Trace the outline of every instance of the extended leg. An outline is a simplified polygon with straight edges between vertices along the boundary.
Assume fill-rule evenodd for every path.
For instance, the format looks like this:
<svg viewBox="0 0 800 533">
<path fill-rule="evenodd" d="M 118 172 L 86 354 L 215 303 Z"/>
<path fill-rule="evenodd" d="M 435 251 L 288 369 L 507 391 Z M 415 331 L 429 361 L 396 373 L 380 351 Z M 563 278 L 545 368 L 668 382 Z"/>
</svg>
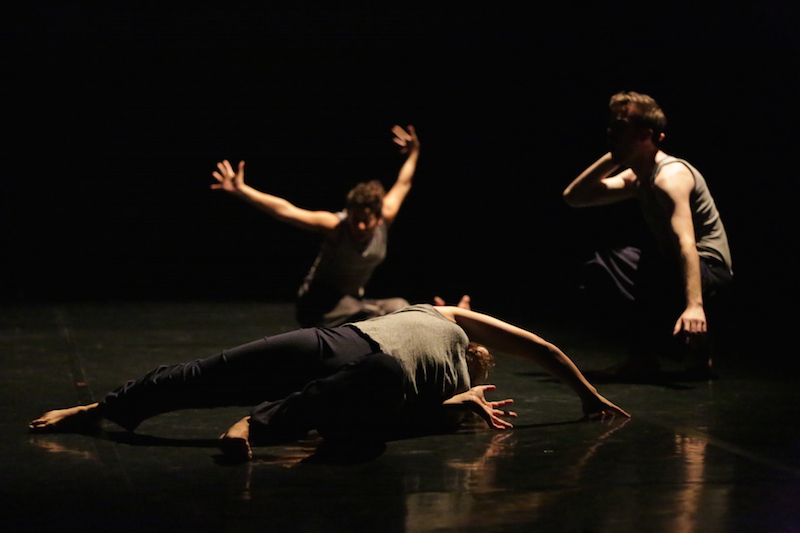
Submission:
<svg viewBox="0 0 800 533">
<path fill-rule="evenodd" d="M 50 411 L 46 413 L 39 418 L 32 421 L 29 425 L 29 430 L 32 432 L 42 433 L 49 432 L 81 432 L 99 429 L 103 420 L 103 416 L 100 411 L 98 402 L 93 404 L 77 406 L 69 408 Z"/>
<path fill-rule="evenodd" d="M 105 417 L 132 431 L 145 419 L 163 413 L 180 409 L 220 407 L 236 405 L 252 405 L 270 398 L 280 398 L 299 388 L 312 379 L 319 376 L 321 351 L 316 329 L 294 331 L 251 342 L 207 358 L 179 364 L 158 367 L 137 379 L 129 382 L 107 395 L 100 407 Z"/>
<path fill-rule="evenodd" d="M 316 330 L 299 330 L 252 342 L 207 358 L 186 363 L 159 367 L 109 393 L 102 402 L 89 405 L 51 411 L 29 423 L 30 431 L 80 431 L 99 424 L 104 417 L 132 431 L 147 417 L 178 409 L 212 407 L 232 405 L 254 405 L 269 397 L 280 398 L 293 391 L 301 389 L 308 381 L 325 374 L 325 351 Z"/>
<path fill-rule="evenodd" d="M 97 425 L 104 417 L 132 431 L 146 418 L 179 409 L 220 407 L 234 405 L 252 406 L 271 399 L 278 399 L 300 390 L 312 380 L 330 375 L 351 360 L 376 350 L 375 346 L 351 328 L 329 330 L 313 328 L 285 333 L 243 345 L 208 358 L 187 363 L 159 367 L 111 392 L 98 404 L 51 411 L 29 424 L 31 431 L 75 431 L 88 423 Z"/>
</svg>

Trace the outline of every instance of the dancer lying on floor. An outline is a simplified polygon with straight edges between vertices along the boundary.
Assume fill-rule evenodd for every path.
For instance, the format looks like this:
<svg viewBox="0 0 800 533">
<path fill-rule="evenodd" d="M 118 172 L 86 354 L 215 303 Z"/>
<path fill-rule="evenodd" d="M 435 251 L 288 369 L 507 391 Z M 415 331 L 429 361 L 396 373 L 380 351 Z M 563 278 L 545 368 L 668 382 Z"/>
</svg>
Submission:
<svg viewBox="0 0 800 533">
<path fill-rule="evenodd" d="M 30 423 L 31 432 L 82 431 L 97 426 L 106 418 L 133 432 L 145 418 L 180 409 L 257 405 L 250 413 L 221 436 L 220 449 L 236 458 L 246 459 L 252 456 L 251 446 L 274 444 L 301 439 L 314 429 L 326 440 L 380 442 L 409 435 L 454 431 L 470 411 L 479 414 L 490 427 L 502 430 L 513 426 L 506 419 L 517 415 L 504 409 L 514 400 L 491 401 L 484 398 L 495 386 L 484 384 L 493 361 L 486 347 L 530 359 L 574 390 L 588 419 L 630 415 L 600 395 L 561 350 L 532 333 L 492 317 L 462 307 L 421 304 L 408 307 L 392 314 L 335 328 L 307 328 L 284 333 L 252 342 L 201 360 L 157 368 L 108 394 L 101 402 L 48 412 Z"/>
</svg>

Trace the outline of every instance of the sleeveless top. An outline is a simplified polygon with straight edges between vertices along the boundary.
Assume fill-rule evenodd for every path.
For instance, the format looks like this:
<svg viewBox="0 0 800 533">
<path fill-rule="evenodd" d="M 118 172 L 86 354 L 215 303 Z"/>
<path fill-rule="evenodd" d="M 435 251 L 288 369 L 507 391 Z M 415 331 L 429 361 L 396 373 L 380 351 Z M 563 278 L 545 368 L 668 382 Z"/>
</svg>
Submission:
<svg viewBox="0 0 800 533">
<path fill-rule="evenodd" d="M 314 284 L 344 295 L 362 298 L 364 294 L 364 288 L 369 281 L 375 269 L 386 257 L 388 238 L 388 226 L 382 220 L 376 227 L 372 237 L 366 247 L 355 241 L 347 228 L 341 227 L 337 241 L 325 240 L 299 291 L 299 296 L 303 296 Z M 346 218 L 346 211 L 336 213 L 343 225 Z"/>
<path fill-rule="evenodd" d="M 666 257 L 671 257 L 671 250 L 666 249 L 673 240 L 673 232 L 670 222 L 670 215 L 664 208 L 655 194 L 654 180 L 664 166 L 677 163 L 689 169 L 694 179 L 694 187 L 690 195 L 690 207 L 692 212 L 695 237 L 698 254 L 702 257 L 713 258 L 723 263 L 732 272 L 731 254 L 725 229 L 715 203 L 704 178 L 699 171 L 686 161 L 672 156 L 668 156 L 656 164 L 645 186 L 640 185 L 637 189 L 637 196 L 645 221 L 655 236 L 659 247 Z"/>
<path fill-rule="evenodd" d="M 444 400 L 471 388 L 465 353 L 469 340 L 463 329 L 440 314 L 429 304 L 416 304 L 390 314 L 350 324 L 378 344 L 382 352 L 396 358 L 404 369 L 407 379 L 406 399 L 414 403 L 429 402 L 440 404 Z"/>
</svg>

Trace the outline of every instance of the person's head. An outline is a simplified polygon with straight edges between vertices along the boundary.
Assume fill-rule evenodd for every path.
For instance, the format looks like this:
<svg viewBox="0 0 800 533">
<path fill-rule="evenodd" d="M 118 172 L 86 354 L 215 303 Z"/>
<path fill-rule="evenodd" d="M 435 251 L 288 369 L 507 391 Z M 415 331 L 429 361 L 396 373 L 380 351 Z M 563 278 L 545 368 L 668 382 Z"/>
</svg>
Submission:
<svg viewBox="0 0 800 533">
<path fill-rule="evenodd" d="M 369 240 L 382 217 L 382 207 L 385 190 L 380 181 L 374 180 L 369 182 L 360 183 L 348 193 L 346 200 L 347 223 L 351 232 L 357 241 L 364 242 Z"/>
<path fill-rule="evenodd" d="M 494 367 L 494 361 L 492 355 L 486 347 L 475 342 L 470 341 L 466 350 L 466 359 L 472 387 L 473 386 L 486 383 L 491 368 Z"/>
<path fill-rule="evenodd" d="M 608 130 L 608 137 L 612 155 L 616 161 L 622 162 L 630 155 L 636 152 L 657 150 L 664 137 L 664 132 L 667 122 L 664 112 L 653 98 L 645 94 L 630 91 L 615 93 L 609 101 L 610 119 Z"/>
</svg>

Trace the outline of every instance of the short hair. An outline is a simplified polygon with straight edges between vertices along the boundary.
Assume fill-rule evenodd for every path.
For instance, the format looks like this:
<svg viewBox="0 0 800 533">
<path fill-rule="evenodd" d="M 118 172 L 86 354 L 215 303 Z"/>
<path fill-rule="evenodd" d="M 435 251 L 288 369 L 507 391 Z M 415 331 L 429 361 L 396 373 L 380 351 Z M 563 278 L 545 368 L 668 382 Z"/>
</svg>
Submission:
<svg viewBox="0 0 800 533">
<path fill-rule="evenodd" d="M 377 180 L 360 183 L 350 190 L 346 199 L 346 207 L 348 211 L 369 209 L 380 216 L 382 209 L 382 202 L 385 195 L 385 190 L 382 184 Z"/>
<path fill-rule="evenodd" d="M 465 355 L 472 386 L 486 382 L 490 371 L 495 365 L 492 355 L 485 347 L 471 340 L 467 347 Z"/>
<path fill-rule="evenodd" d="M 638 126 L 648 128 L 653 131 L 653 140 L 655 144 L 659 144 L 661 135 L 664 131 L 666 127 L 667 121 L 665 114 L 658 104 L 651 96 L 631 91 L 625 91 L 614 94 L 609 101 L 609 108 L 612 115 L 624 109 L 628 112 L 628 120 Z"/>
</svg>

